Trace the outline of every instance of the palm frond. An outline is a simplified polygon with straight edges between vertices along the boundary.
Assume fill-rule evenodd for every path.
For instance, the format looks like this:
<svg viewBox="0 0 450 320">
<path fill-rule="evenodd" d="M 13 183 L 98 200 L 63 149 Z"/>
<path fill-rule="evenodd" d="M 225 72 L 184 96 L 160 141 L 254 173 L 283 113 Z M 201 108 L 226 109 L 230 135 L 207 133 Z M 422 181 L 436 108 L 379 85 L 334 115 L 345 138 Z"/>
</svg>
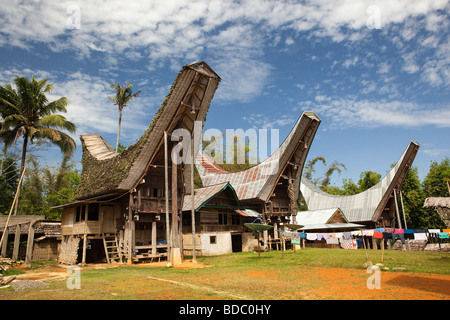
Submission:
<svg viewBox="0 0 450 320">
<path fill-rule="evenodd" d="M 42 126 L 50 128 L 57 128 L 64 129 L 70 132 L 71 133 L 75 133 L 76 131 L 76 125 L 73 123 L 67 120 L 64 116 L 60 115 L 49 115 L 44 117 L 39 120 L 39 125 Z"/>
</svg>

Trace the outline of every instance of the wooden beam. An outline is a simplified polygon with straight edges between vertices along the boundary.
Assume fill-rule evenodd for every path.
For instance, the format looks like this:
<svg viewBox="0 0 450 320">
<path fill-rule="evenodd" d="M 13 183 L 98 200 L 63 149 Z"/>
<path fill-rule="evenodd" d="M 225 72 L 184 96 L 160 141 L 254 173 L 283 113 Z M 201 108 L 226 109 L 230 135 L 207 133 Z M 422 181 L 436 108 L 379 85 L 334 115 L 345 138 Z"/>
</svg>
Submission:
<svg viewBox="0 0 450 320">
<path fill-rule="evenodd" d="M 2 240 L 3 238 L 1 249 L 1 257 L 4 258 L 6 257 L 7 250 L 8 236 L 9 234 L 8 227 L 5 227 L 3 231 L 3 235 Z"/>
<path fill-rule="evenodd" d="M 30 222 L 29 226 L 26 251 L 25 263 L 25 267 L 30 267 L 31 265 L 32 255 L 34 244 L 34 222 Z"/>
<path fill-rule="evenodd" d="M 128 233 L 128 237 L 127 241 L 128 245 L 128 255 L 127 264 L 129 264 L 129 265 L 133 263 L 132 260 L 132 228 L 131 226 L 133 217 L 132 216 L 132 212 L 133 196 L 131 191 L 129 195 L 128 214 L 128 222 L 127 227 Z"/>
<path fill-rule="evenodd" d="M 14 241 L 14 245 L 12 257 L 13 260 L 18 260 L 19 255 L 20 241 L 21 234 L 20 233 L 21 230 L 20 225 L 16 225 L 15 236 Z"/>
<path fill-rule="evenodd" d="M 168 267 L 172 266 L 171 259 L 171 248 L 170 227 L 169 204 L 169 194 L 168 171 L 168 140 L 167 133 L 165 130 L 164 135 L 164 150 L 165 172 L 165 200 L 166 222 L 166 231 L 167 253 L 168 254 L 167 261 L 167 267 Z"/>
</svg>

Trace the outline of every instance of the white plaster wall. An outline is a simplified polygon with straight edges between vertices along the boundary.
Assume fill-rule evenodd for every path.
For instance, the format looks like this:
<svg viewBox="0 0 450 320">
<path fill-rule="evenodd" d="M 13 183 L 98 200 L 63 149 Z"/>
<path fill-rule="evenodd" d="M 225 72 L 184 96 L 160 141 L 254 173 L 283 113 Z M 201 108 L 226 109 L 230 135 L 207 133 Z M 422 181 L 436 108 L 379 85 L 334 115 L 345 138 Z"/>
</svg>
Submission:
<svg viewBox="0 0 450 320">
<path fill-rule="evenodd" d="M 201 233 L 202 254 L 206 256 L 209 255 L 218 255 L 232 253 L 232 249 L 231 236 L 230 232 L 213 232 L 209 233 Z M 210 236 L 216 236 L 216 243 L 211 245 L 210 241 Z"/>
</svg>

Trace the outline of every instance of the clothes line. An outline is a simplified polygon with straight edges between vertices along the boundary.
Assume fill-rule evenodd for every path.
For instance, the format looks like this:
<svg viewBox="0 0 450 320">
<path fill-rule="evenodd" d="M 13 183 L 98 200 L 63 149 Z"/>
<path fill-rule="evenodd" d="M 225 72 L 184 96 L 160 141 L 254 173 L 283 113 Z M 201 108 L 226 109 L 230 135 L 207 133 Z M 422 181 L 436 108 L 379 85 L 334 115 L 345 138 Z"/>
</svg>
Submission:
<svg viewBox="0 0 450 320">
<path fill-rule="evenodd" d="M 282 236 L 293 239 L 293 244 L 299 244 L 300 239 L 305 239 L 311 241 L 317 241 L 326 240 L 326 244 L 340 244 L 342 248 L 349 249 L 357 249 L 357 243 L 355 238 L 362 237 L 372 237 L 376 239 L 386 239 L 395 241 L 399 240 L 405 245 L 406 239 L 419 240 L 428 240 L 429 238 L 442 239 L 450 239 L 450 229 L 410 229 L 388 228 L 376 228 L 374 229 L 365 229 L 343 232 L 306 232 L 284 231 L 279 231 Z"/>
</svg>

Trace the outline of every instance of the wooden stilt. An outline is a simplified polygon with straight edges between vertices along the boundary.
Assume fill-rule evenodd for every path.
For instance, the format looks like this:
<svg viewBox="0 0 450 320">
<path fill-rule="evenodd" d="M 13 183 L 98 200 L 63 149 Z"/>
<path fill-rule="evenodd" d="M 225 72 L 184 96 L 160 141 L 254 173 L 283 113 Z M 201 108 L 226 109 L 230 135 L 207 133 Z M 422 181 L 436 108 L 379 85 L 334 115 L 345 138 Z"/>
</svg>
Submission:
<svg viewBox="0 0 450 320">
<path fill-rule="evenodd" d="M 171 186 L 172 204 L 172 263 L 173 265 L 177 264 L 181 264 L 181 256 L 178 225 L 179 220 L 178 215 L 178 189 L 177 164 L 174 158 L 174 154 L 172 152 L 172 176 L 171 178 L 172 182 Z"/>
<path fill-rule="evenodd" d="M 192 237 L 192 247 L 193 245 L 192 256 L 193 254 L 192 262 L 197 262 L 196 257 L 196 241 L 195 236 L 196 238 L 195 231 L 195 204 L 194 177 L 194 168 L 195 170 L 194 162 L 195 164 L 194 152 L 195 148 L 194 147 L 195 139 L 191 139 L 191 177 L 190 175 L 191 181 L 191 196 L 192 200 L 191 213 Z"/>
<path fill-rule="evenodd" d="M 166 231 L 167 253 L 167 267 L 168 267 L 172 266 L 171 247 L 170 227 L 169 204 L 169 193 L 168 170 L 168 141 L 167 132 L 164 132 L 164 152 L 165 158 L 164 156 L 165 164 L 165 200 L 166 222 Z"/>
<path fill-rule="evenodd" d="M 34 228 L 33 226 L 35 222 L 30 222 L 28 233 L 27 245 L 26 250 L 25 267 L 30 267 L 31 265 L 32 255 L 34 244 Z"/>
<path fill-rule="evenodd" d="M 21 225 L 19 224 L 17 225 L 16 226 L 14 242 L 14 245 L 12 257 L 13 260 L 18 260 L 19 255 L 20 243 L 20 231 Z"/>
</svg>

